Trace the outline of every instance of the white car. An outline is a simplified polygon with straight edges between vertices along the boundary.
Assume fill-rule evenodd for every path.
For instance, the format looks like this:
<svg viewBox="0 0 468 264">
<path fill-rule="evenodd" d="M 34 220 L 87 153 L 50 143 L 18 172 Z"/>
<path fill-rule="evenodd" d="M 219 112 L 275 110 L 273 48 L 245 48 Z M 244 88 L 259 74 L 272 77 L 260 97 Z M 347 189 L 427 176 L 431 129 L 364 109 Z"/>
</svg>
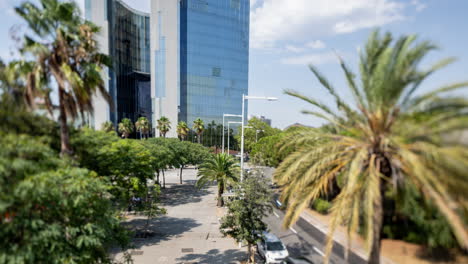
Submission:
<svg viewBox="0 0 468 264">
<path fill-rule="evenodd" d="M 262 240 L 259 242 L 257 244 L 258 251 L 261 257 L 265 258 L 265 263 L 282 263 L 289 255 L 288 251 L 280 239 L 273 234 L 266 232 L 262 232 Z"/>
</svg>

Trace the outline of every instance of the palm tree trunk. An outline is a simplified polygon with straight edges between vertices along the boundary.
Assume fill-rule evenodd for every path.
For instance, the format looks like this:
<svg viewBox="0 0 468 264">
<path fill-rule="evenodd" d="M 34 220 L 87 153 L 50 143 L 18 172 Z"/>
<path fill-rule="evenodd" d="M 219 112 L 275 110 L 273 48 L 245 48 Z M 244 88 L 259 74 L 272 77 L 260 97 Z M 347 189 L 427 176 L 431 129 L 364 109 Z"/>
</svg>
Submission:
<svg viewBox="0 0 468 264">
<path fill-rule="evenodd" d="M 61 156 L 67 155 L 71 155 L 72 152 L 71 149 L 69 138 L 69 132 L 68 128 L 66 112 L 64 102 L 65 101 L 64 94 L 62 87 L 59 87 L 59 103 L 60 115 L 59 120 L 60 124 L 61 142 Z"/>
<path fill-rule="evenodd" d="M 180 169 L 180 184 L 184 183 L 182 181 L 182 177 L 183 167 L 185 166 L 181 166 Z"/>
<path fill-rule="evenodd" d="M 374 210 L 373 223 L 374 221 L 373 231 L 372 244 L 369 256 L 368 264 L 380 264 L 380 259 L 381 239 L 381 235 L 383 224 L 383 196 L 382 196 L 378 199 L 374 200 Z M 381 192 L 381 196 L 385 193 Z"/>
<path fill-rule="evenodd" d="M 224 184 L 221 182 L 222 183 L 218 183 L 218 197 L 217 206 L 219 207 L 223 207 L 224 205 L 224 201 L 222 196 L 224 192 Z"/>
<path fill-rule="evenodd" d="M 255 254 L 254 245 L 250 244 L 248 246 L 248 263 L 255 263 Z"/>
<path fill-rule="evenodd" d="M 197 140 L 199 145 L 201 142 L 201 134 L 198 134 Z"/>
<path fill-rule="evenodd" d="M 385 184 L 379 179 L 380 196 L 373 200 L 373 206 L 374 211 L 373 220 L 373 233 L 371 250 L 370 251 L 368 263 L 371 264 L 380 264 L 381 235 L 382 234 L 384 213 L 385 188 Z M 380 173 L 391 179 L 392 172 L 389 160 L 384 156 L 383 154 L 379 165 L 380 167 Z"/>
</svg>

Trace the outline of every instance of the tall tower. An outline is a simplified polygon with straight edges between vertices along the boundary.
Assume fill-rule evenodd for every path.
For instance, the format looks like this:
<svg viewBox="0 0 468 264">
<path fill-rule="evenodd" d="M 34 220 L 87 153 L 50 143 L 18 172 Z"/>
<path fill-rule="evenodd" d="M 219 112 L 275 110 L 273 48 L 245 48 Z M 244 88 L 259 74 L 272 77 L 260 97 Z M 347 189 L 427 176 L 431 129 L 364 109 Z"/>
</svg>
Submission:
<svg viewBox="0 0 468 264">
<path fill-rule="evenodd" d="M 156 131 L 157 121 L 162 116 L 168 117 L 172 125 L 172 129 L 167 134 L 168 137 L 176 137 L 176 127 L 179 120 L 178 115 L 180 103 L 180 93 L 179 89 L 180 85 L 180 25 L 179 21 L 180 7 L 180 0 L 153 0 L 151 3 L 151 71 L 152 75 L 151 84 L 151 97 L 153 105 L 153 127 Z"/>
<path fill-rule="evenodd" d="M 144 116 L 151 120 L 151 91 L 150 82 L 151 78 L 150 71 L 150 14 L 138 11 L 128 6 L 121 0 L 85 0 L 85 17 L 102 28 L 98 40 L 101 51 L 109 56 L 112 61 L 112 67 L 104 72 L 107 89 L 113 100 L 111 106 L 97 97 L 94 104 L 95 108 L 94 121 L 96 129 L 103 122 L 109 120 L 116 124 L 124 118 L 128 118 L 135 122 L 140 116 Z"/>
</svg>

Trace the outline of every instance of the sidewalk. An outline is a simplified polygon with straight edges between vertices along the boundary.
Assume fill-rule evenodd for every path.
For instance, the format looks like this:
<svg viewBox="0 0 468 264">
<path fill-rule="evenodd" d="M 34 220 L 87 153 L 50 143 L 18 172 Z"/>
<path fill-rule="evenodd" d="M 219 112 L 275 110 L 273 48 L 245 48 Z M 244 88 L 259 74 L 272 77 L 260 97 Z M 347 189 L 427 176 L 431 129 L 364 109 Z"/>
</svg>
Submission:
<svg viewBox="0 0 468 264">
<path fill-rule="evenodd" d="M 185 169 L 183 173 L 184 184 L 178 184 L 179 179 L 176 170 L 166 172 L 166 185 L 167 189 L 162 192 L 162 205 L 167 211 L 166 215 L 154 219 L 151 223 L 151 231 L 156 232 L 154 237 L 134 240 L 135 246 L 132 255 L 135 264 L 152 263 L 206 263 L 221 264 L 236 263 L 240 260 L 246 259 L 246 253 L 245 248 L 239 249 L 232 238 L 223 238 L 219 230 L 218 210 L 216 206 L 216 185 L 205 189 L 199 190 L 193 186 L 196 179 L 196 169 Z M 131 225 L 143 225 L 145 220 L 140 217 L 135 217 L 127 222 Z M 121 257 L 121 252 L 117 257 Z"/>
</svg>

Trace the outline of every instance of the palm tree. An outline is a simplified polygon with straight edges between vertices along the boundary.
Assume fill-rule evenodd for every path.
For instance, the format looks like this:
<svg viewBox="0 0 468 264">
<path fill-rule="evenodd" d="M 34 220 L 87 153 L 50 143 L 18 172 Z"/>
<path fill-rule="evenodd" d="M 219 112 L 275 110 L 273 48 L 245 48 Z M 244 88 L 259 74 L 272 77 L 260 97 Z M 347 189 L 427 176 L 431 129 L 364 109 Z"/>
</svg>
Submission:
<svg viewBox="0 0 468 264">
<path fill-rule="evenodd" d="M 208 183 L 216 181 L 218 186 L 218 198 L 217 206 L 220 207 L 224 206 L 222 196 L 228 184 L 233 183 L 238 181 L 239 177 L 239 167 L 236 162 L 234 158 L 224 153 L 223 153 L 213 155 L 200 165 L 199 170 L 197 176 L 199 177 L 196 183 L 196 187 L 200 188 L 204 187 Z"/>
<path fill-rule="evenodd" d="M 184 141 L 188 135 L 190 129 L 188 127 L 185 121 L 180 121 L 177 126 L 177 133 L 180 140 Z"/>
<path fill-rule="evenodd" d="M 296 151 L 288 156 L 275 172 L 275 177 L 280 185 L 285 185 L 282 197 L 288 206 L 284 224 L 289 227 L 310 203 L 321 195 L 329 193 L 333 182 L 339 177 L 341 184 L 338 196 L 334 199 L 331 211 L 331 226 L 326 251 L 328 257 L 332 248 L 332 236 L 337 225 L 347 225 L 348 243 L 358 228 L 363 227 L 369 252 L 369 263 L 379 263 L 382 227 L 385 208 L 385 201 L 390 193 L 402 193 L 406 186 L 415 186 L 425 199 L 436 206 L 449 222 L 454 234 L 463 248 L 468 248 L 468 230 L 460 214 L 467 212 L 468 168 L 468 148 L 460 142 L 448 143 L 440 137 L 468 127 L 468 102 L 467 98 L 444 97 L 442 93 L 468 86 L 468 82 L 451 84 L 416 96 L 415 91 L 424 80 L 435 71 L 451 63 L 454 59 L 445 59 L 426 70 L 420 70 L 417 65 L 434 46 L 428 41 L 417 43 L 414 35 L 402 37 L 395 42 L 389 33 L 382 36 L 376 31 L 370 35 L 364 51 L 360 55 L 360 80 L 356 81 L 355 76 L 344 62 L 340 60 L 350 91 L 354 97 L 354 108 L 341 98 L 327 79 L 315 67 L 309 66 L 312 72 L 334 99 L 338 111 L 312 98 L 291 90 L 285 93 L 304 100 L 321 110 L 302 112 L 323 118 L 330 123 L 327 129 L 310 129 L 298 131 L 284 141 L 284 147 L 295 147 Z"/>
<path fill-rule="evenodd" d="M 200 145 L 201 141 L 201 136 L 204 130 L 204 121 L 199 118 L 197 118 L 193 123 L 193 128 L 195 131 L 197 135 L 197 141 Z"/>
<path fill-rule="evenodd" d="M 110 132 L 115 130 L 113 123 L 109 121 L 107 121 L 101 124 L 101 130 L 106 132 Z"/>
<path fill-rule="evenodd" d="M 54 0 L 39 0 L 40 8 L 32 2 L 25 2 L 15 9 L 16 13 L 25 20 L 29 27 L 28 33 L 25 37 L 20 50 L 23 57 L 33 59 L 24 64 L 26 90 L 29 106 L 35 107 L 35 97 L 41 97 L 51 113 L 52 106 L 50 97 L 51 93 L 50 84 L 55 83 L 58 89 L 58 97 L 60 114 L 59 118 L 61 135 L 61 155 L 69 155 L 72 151 L 69 140 L 68 120 L 81 116 L 85 121 L 85 113 L 93 111 L 92 97 L 98 92 L 110 103 L 111 99 L 106 90 L 101 75 L 103 67 L 111 64 L 107 56 L 98 52 L 99 48 L 95 38 L 99 28 L 81 17 L 78 7 L 75 2 Z"/>
<path fill-rule="evenodd" d="M 140 132 L 144 137 L 148 138 L 148 134 L 150 130 L 150 125 L 149 120 L 145 117 L 139 117 L 136 123 L 135 124 L 136 130 Z"/>
<path fill-rule="evenodd" d="M 163 116 L 158 120 L 157 121 L 158 125 L 157 128 L 160 132 L 160 136 L 162 137 L 166 137 L 166 133 L 171 129 L 170 122 L 170 121 L 167 117 Z"/>
<path fill-rule="evenodd" d="M 129 119 L 127 118 L 123 118 L 121 121 L 121 123 L 119 123 L 118 128 L 119 133 L 121 133 L 122 137 L 126 139 L 126 137 L 127 139 L 132 132 L 133 132 L 134 128 L 133 122 Z"/>
</svg>

